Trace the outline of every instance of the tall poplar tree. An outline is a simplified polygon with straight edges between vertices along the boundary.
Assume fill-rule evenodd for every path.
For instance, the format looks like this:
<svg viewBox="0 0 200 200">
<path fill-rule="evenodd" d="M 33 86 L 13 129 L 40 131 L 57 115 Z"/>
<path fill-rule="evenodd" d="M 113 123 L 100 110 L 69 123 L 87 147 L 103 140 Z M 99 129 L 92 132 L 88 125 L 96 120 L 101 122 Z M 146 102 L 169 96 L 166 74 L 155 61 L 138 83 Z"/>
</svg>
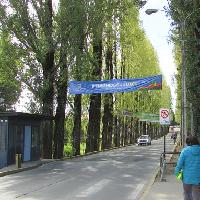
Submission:
<svg viewBox="0 0 200 200">
<path fill-rule="evenodd" d="M 0 111 L 13 110 L 12 106 L 16 103 L 20 95 L 21 89 L 20 90 L 21 84 L 20 78 L 19 76 L 21 68 L 21 63 L 19 59 L 20 57 L 20 53 L 15 46 L 11 43 L 11 39 L 8 34 L 4 32 L 0 32 Z"/>
<path fill-rule="evenodd" d="M 17 38 L 18 42 L 18 47 L 24 50 L 25 54 L 29 55 L 30 57 L 34 57 L 37 62 L 38 62 L 42 69 L 43 80 L 42 83 L 43 87 L 41 95 L 42 107 L 42 113 L 45 115 L 50 117 L 50 125 L 49 122 L 44 123 L 43 136 L 43 158 L 52 158 L 52 136 L 53 124 L 51 119 L 53 116 L 54 81 L 55 70 L 54 61 L 55 48 L 54 44 L 53 33 L 53 15 L 52 0 L 37 1 L 13 0 L 5 1 L 0 2 L 0 15 L 2 24 L 9 30 L 13 37 Z"/>
<path fill-rule="evenodd" d="M 170 8 L 168 11 L 174 21 L 172 31 L 173 29 L 173 41 L 175 41 L 176 48 L 175 49 L 177 67 L 178 71 L 177 80 L 178 84 L 178 88 L 182 91 L 182 70 L 183 65 L 180 59 L 184 59 L 186 61 L 184 66 L 186 70 L 186 81 L 187 113 L 186 111 L 187 117 L 187 133 L 191 132 L 191 126 L 193 126 L 194 133 L 200 135 L 200 125 L 199 127 L 200 119 L 200 114 L 199 116 L 200 108 L 199 104 L 200 96 L 200 89 L 199 82 L 200 72 L 199 68 L 200 60 L 200 47 L 199 43 L 200 39 L 200 19 L 199 15 L 200 11 L 200 2 L 197 0 L 188 1 L 174 0 L 170 0 Z M 179 91 L 178 94 L 178 104 L 177 102 L 179 113 L 181 113 L 180 107 L 183 109 L 182 95 Z M 181 49 L 185 51 L 185 55 L 181 53 Z M 190 123 L 193 122 L 193 124 Z"/>
</svg>

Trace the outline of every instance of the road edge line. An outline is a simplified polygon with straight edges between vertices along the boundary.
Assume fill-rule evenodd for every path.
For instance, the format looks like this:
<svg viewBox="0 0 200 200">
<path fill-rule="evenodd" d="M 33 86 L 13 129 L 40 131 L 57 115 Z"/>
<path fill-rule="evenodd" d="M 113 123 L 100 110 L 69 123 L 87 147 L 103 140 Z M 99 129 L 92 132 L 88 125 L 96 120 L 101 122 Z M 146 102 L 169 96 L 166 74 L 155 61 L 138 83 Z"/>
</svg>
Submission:
<svg viewBox="0 0 200 200">
<path fill-rule="evenodd" d="M 159 175 L 160 171 L 160 166 L 158 166 L 151 177 L 151 178 L 144 186 L 142 190 L 138 196 L 138 200 L 144 200 L 146 196 L 149 192 L 151 188 L 154 183 L 157 176 Z"/>
</svg>

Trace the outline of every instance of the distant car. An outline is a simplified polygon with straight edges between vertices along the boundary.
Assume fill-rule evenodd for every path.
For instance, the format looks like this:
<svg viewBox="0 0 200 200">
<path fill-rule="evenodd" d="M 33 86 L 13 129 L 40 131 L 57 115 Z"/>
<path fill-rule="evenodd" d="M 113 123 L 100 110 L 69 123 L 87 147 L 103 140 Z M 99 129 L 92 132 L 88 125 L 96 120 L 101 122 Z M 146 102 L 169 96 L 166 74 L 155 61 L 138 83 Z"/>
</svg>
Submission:
<svg viewBox="0 0 200 200">
<path fill-rule="evenodd" d="M 151 139 L 149 135 L 141 135 L 137 140 L 137 144 L 140 145 L 151 145 Z"/>
</svg>

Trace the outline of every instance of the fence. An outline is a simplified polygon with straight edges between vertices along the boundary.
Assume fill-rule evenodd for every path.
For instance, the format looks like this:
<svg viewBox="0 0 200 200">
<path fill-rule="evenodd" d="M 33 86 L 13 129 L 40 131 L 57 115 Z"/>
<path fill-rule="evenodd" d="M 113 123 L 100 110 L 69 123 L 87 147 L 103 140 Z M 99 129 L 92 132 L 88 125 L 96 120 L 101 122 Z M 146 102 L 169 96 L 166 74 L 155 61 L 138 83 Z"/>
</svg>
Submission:
<svg viewBox="0 0 200 200">
<path fill-rule="evenodd" d="M 173 164 L 173 165 L 177 163 L 178 162 L 172 161 L 171 160 L 173 155 L 176 155 L 181 153 L 176 151 L 175 151 L 173 152 L 163 152 L 160 157 L 160 181 L 165 181 L 166 179 L 165 180 L 166 166 L 169 164 Z M 166 156 L 170 155 L 170 157 L 168 157 Z"/>
</svg>

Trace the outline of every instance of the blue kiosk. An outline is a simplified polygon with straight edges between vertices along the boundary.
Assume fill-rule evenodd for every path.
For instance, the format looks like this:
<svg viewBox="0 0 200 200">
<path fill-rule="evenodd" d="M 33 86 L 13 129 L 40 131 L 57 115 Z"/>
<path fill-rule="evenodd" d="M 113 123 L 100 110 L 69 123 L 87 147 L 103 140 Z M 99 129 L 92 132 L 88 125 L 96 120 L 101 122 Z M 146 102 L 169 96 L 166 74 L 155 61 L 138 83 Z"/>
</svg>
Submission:
<svg viewBox="0 0 200 200">
<path fill-rule="evenodd" d="M 0 112 L 0 168 L 10 165 L 15 163 L 16 154 L 21 154 L 22 162 L 39 160 L 41 155 L 41 149 L 42 129 L 42 125 L 44 121 L 48 119 L 41 115 L 17 112 Z"/>
</svg>

